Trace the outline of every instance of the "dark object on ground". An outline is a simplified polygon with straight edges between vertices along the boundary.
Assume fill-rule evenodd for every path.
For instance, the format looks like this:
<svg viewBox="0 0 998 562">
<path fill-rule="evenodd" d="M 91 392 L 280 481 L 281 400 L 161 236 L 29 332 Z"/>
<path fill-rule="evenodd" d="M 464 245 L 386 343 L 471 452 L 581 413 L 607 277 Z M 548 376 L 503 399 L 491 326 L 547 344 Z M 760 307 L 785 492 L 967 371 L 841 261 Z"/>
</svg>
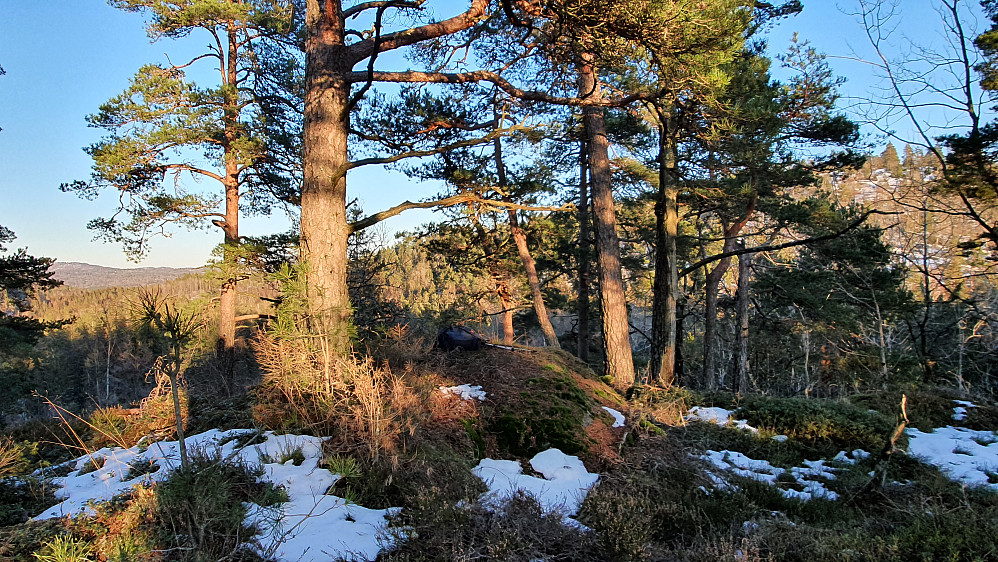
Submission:
<svg viewBox="0 0 998 562">
<path fill-rule="evenodd" d="M 436 348 L 447 351 L 459 350 L 464 351 L 478 351 L 487 346 L 488 344 L 486 340 L 469 328 L 462 326 L 449 326 L 438 333 Z"/>
</svg>

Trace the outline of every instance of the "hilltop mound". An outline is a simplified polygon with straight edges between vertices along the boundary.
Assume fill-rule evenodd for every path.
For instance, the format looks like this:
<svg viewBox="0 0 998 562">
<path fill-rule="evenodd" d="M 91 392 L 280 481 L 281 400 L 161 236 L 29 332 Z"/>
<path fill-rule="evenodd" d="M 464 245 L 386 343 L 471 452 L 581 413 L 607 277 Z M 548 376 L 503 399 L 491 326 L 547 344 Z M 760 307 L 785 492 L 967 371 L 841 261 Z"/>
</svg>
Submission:
<svg viewBox="0 0 998 562">
<path fill-rule="evenodd" d="M 620 460 L 615 450 L 623 430 L 613 428 L 615 419 L 604 407 L 622 411 L 625 407 L 623 398 L 581 362 L 567 353 L 535 349 L 511 350 L 491 348 L 478 352 L 436 354 L 423 368 L 440 379 L 440 386 L 463 385 L 479 385 L 487 397 L 477 407 L 478 417 L 465 422 L 475 440 L 479 456 L 491 456 L 527 458 L 549 448 L 557 448 L 568 454 L 577 455 L 595 466 L 602 467 Z"/>
</svg>

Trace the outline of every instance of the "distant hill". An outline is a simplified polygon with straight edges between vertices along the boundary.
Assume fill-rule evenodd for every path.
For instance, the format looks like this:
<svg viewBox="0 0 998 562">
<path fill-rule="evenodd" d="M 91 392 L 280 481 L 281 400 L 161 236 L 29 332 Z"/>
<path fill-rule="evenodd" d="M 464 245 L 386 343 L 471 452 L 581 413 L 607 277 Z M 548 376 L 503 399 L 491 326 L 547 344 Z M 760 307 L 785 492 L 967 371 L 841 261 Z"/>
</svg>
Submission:
<svg viewBox="0 0 998 562">
<path fill-rule="evenodd" d="M 141 267 L 137 268 L 114 268 L 75 262 L 56 262 L 51 267 L 55 279 L 61 280 L 66 286 L 89 289 L 116 287 L 131 287 L 162 283 L 193 273 L 200 273 L 202 269 L 198 268 Z"/>
</svg>

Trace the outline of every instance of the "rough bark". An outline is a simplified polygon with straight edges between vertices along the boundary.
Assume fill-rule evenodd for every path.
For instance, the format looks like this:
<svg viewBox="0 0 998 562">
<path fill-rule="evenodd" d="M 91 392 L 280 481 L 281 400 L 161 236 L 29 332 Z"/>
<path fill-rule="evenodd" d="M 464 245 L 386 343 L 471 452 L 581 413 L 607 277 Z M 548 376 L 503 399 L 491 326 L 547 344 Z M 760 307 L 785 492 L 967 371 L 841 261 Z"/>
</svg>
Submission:
<svg viewBox="0 0 998 562">
<path fill-rule="evenodd" d="M 307 4 L 306 85 L 303 140 L 304 154 L 301 219 L 301 260 L 306 268 L 305 276 L 313 333 L 322 337 L 334 350 L 344 352 L 349 348 L 348 330 L 350 307 L 347 289 L 347 239 L 349 233 L 346 210 L 346 184 L 345 169 L 348 161 L 347 144 L 349 121 L 348 104 L 350 89 L 346 76 L 353 64 L 344 41 L 345 33 L 341 4 L 336 1 L 309 0 Z"/>
<path fill-rule="evenodd" d="M 560 345 L 556 334 L 547 312 L 535 263 L 529 251 L 525 230 L 520 225 L 517 211 L 512 208 L 507 211 L 512 236 L 520 259 L 524 267 L 532 297 L 532 304 L 543 334 L 547 346 L 560 350 Z M 507 192 L 508 182 L 502 156 L 501 140 L 497 137 L 494 141 L 495 156 L 499 185 L 503 192 Z"/>
<path fill-rule="evenodd" d="M 736 335 L 738 353 L 737 370 L 738 392 L 743 394 L 749 391 L 749 308 L 750 296 L 749 292 L 750 268 L 755 254 L 739 254 L 739 261 L 737 291 L 737 316 L 739 326 Z M 738 242 L 738 249 L 746 248 L 744 242 Z"/>
<path fill-rule="evenodd" d="M 496 279 L 497 293 L 499 297 L 502 310 L 500 314 L 502 323 L 503 341 L 504 345 L 512 345 L 515 341 L 515 334 L 513 325 L 514 311 L 514 304 L 510 292 L 509 286 L 505 281 Z"/>
<path fill-rule="evenodd" d="M 650 382 L 666 388 L 674 383 L 675 373 L 677 333 L 678 258 L 676 241 L 678 234 L 678 186 L 676 144 L 672 135 L 674 127 L 664 112 L 659 110 L 660 127 L 659 136 L 659 183 L 658 196 L 655 207 L 656 227 L 656 256 L 653 292 L 652 329 L 652 348 L 650 368 Z"/>
<path fill-rule="evenodd" d="M 602 315 L 605 374 L 609 376 L 617 388 L 625 388 L 634 384 L 635 376 L 629 332 L 629 326 L 621 267 L 619 239 L 616 230 L 616 221 L 608 153 L 609 147 L 605 126 L 603 109 L 595 106 L 584 106 L 583 120 L 588 141 L 596 246 Z M 579 68 L 579 96 L 601 100 L 601 93 L 596 78 L 596 70 L 592 62 L 593 56 L 583 55 Z"/>
<path fill-rule="evenodd" d="M 346 352 L 349 348 L 350 303 L 347 288 L 347 239 L 351 230 L 346 214 L 346 173 L 350 166 L 347 149 L 349 126 L 349 111 L 375 79 L 373 72 L 374 58 L 380 53 L 430 40 L 472 27 L 488 14 L 489 0 L 474 0 L 468 10 L 454 17 L 382 36 L 378 25 L 374 35 L 350 45 L 346 44 L 346 29 L 341 0 L 306 0 L 306 74 L 303 142 L 304 162 L 301 207 L 301 260 L 304 265 L 311 320 L 311 330 L 334 352 Z M 350 98 L 351 80 L 364 83 L 355 101 Z M 366 59 L 368 63 L 368 72 L 353 72 L 353 67 Z"/>
<path fill-rule="evenodd" d="M 223 84 L 233 87 L 226 95 L 223 113 L 224 139 L 223 144 L 225 172 L 223 183 L 225 194 L 225 217 L 220 226 L 224 233 L 223 260 L 227 266 L 225 271 L 232 271 L 232 261 L 236 258 L 232 254 L 232 248 L 240 241 L 238 231 L 240 190 L 239 167 L 235 146 L 239 133 L 239 97 L 234 87 L 238 84 L 238 68 L 239 44 L 237 34 L 233 28 L 227 32 L 228 46 L 227 65 L 222 71 Z M 231 382 L 234 376 L 234 358 L 236 331 L 236 307 L 238 278 L 234 274 L 222 282 L 220 294 L 218 340 L 216 354 L 227 380 Z"/>
<path fill-rule="evenodd" d="M 589 211 L 590 205 L 590 199 L 588 185 L 588 150 L 583 139 L 580 143 L 580 175 L 578 213 L 579 229 L 578 254 L 577 305 L 578 326 L 577 331 L 577 355 L 581 361 L 588 363 L 589 357 L 590 331 L 589 332 L 590 316 L 590 254 L 591 220 Z"/>
<path fill-rule="evenodd" d="M 705 284 L 705 317 L 702 380 L 706 388 L 713 389 L 717 388 L 716 364 L 714 350 L 716 334 L 718 292 L 720 283 L 731 264 L 733 254 L 719 260 L 715 268 L 708 273 Z M 739 220 L 729 225 L 723 224 L 724 242 L 721 253 L 737 252 L 737 237 L 754 213 L 757 198 L 754 194 L 748 202 L 744 216 Z"/>
</svg>

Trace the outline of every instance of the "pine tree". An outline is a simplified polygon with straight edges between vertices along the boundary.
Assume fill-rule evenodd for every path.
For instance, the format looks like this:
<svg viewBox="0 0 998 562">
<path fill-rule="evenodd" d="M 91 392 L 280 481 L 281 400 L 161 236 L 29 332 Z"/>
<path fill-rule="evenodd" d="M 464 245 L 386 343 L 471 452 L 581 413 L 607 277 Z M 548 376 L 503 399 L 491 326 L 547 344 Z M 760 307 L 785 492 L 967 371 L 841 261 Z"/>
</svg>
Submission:
<svg viewBox="0 0 998 562">
<path fill-rule="evenodd" d="M 28 255 L 26 249 L 19 249 L 8 255 L 5 244 L 14 240 L 15 236 L 11 230 L 0 225 L 0 255 L 0 276 L 0 325 L 0 353 L 7 353 L 19 347 L 34 344 L 46 329 L 60 326 L 64 322 L 46 322 L 22 315 L 30 309 L 30 298 L 37 290 L 51 288 L 61 285 L 61 281 L 52 278 L 53 274 L 49 269 L 54 260 L 50 258 L 40 258 Z"/>
<path fill-rule="evenodd" d="M 294 122 L 278 123 L 273 113 L 298 106 L 294 89 L 294 43 L 289 37 L 295 26 L 292 2 L 225 0 L 184 0 L 168 3 L 151 0 L 114 0 L 115 8 L 149 15 L 148 34 L 153 40 L 184 37 L 198 30 L 212 38 L 207 50 L 184 64 L 142 66 L 126 90 L 101 106 L 99 112 L 87 118 L 90 125 L 108 130 L 110 135 L 86 149 L 94 161 L 91 180 L 66 183 L 60 188 L 93 199 L 104 189 L 117 191 L 120 205 L 114 216 L 94 219 L 87 225 L 105 239 L 122 243 L 128 256 L 136 260 L 147 254 L 149 238 L 172 224 L 201 229 L 209 221 L 223 232 L 222 282 L 218 336 L 218 349 L 231 375 L 235 336 L 235 307 L 238 282 L 242 276 L 239 225 L 240 215 L 249 212 L 268 213 L 275 200 L 295 200 L 294 172 L 281 174 L 296 167 L 278 157 L 296 152 L 278 141 L 294 144 Z M 209 87 L 194 83 L 186 73 L 191 66 L 214 63 L 219 81 Z M 282 68 L 286 75 L 261 75 L 260 70 Z M 212 188 L 200 188 L 202 180 Z"/>
</svg>

